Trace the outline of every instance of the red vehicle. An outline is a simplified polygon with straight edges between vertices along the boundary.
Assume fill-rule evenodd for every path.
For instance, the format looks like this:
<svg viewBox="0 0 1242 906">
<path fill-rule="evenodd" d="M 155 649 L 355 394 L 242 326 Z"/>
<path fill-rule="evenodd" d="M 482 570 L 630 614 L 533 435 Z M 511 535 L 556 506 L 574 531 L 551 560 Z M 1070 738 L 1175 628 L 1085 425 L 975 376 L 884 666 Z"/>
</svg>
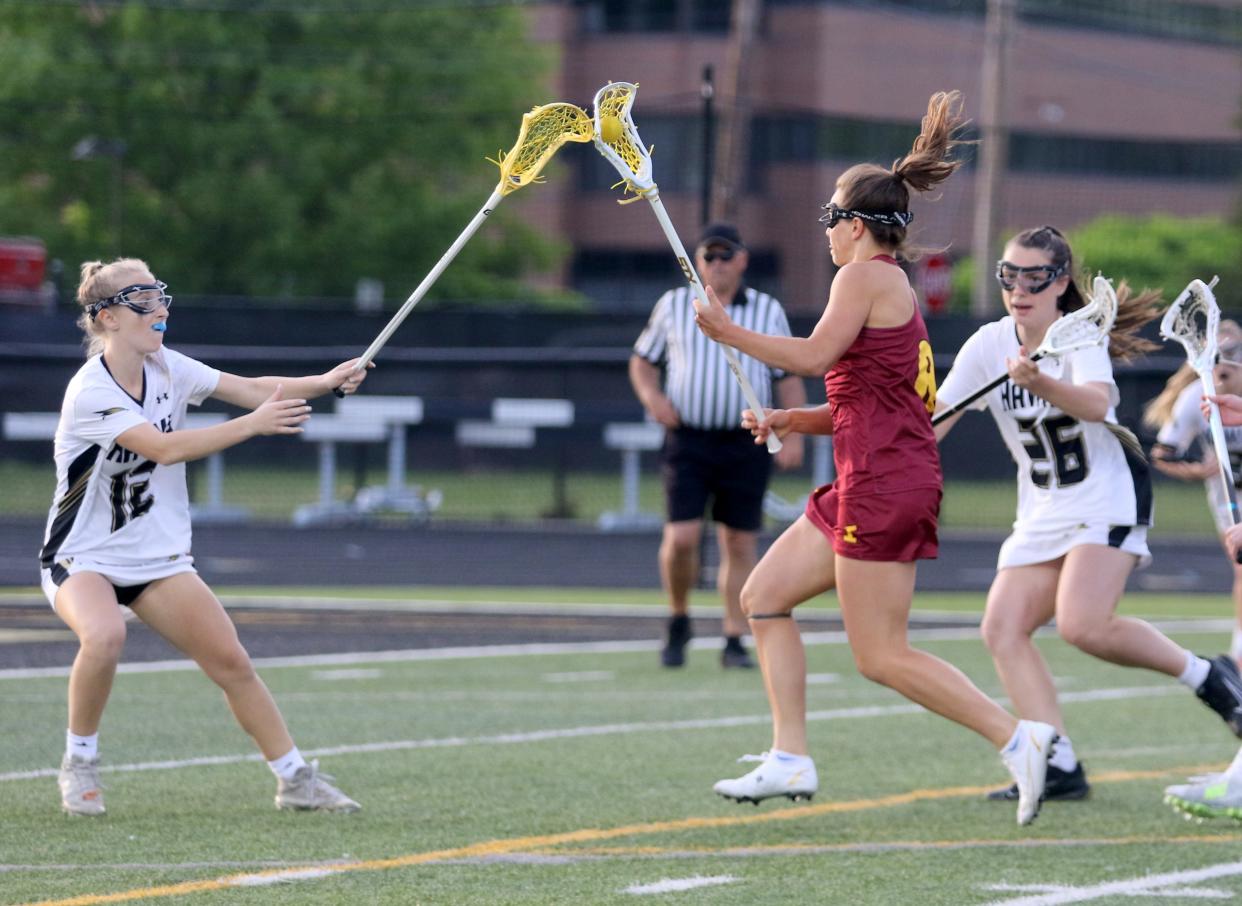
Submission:
<svg viewBox="0 0 1242 906">
<path fill-rule="evenodd" d="M 47 257 L 46 249 L 42 241 L 34 238 L 0 238 L 0 303 L 42 305 L 47 301 L 48 289 L 45 284 Z"/>
</svg>

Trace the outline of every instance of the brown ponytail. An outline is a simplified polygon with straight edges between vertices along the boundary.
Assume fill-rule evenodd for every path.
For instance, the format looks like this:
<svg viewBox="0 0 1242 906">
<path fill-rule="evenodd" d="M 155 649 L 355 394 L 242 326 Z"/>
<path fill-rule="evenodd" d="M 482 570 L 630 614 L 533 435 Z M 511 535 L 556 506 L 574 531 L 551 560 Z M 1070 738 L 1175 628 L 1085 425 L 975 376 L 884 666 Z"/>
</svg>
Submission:
<svg viewBox="0 0 1242 906">
<path fill-rule="evenodd" d="M 946 179 L 961 166 L 961 160 L 949 160 L 950 151 L 963 143 L 955 137 L 965 123 L 961 113 L 962 101 L 960 91 L 935 93 L 930 99 L 927 113 L 922 120 L 920 133 L 908 155 L 895 161 L 892 170 L 894 175 L 916 192 L 926 192 Z"/>
<path fill-rule="evenodd" d="M 961 166 L 961 161 L 948 159 L 951 152 L 964 142 L 956 137 L 966 123 L 961 114 L 962 101 L 960 91 L 937 92 L 930 99 L 919 136 L 915 140 L 910 153 L 895 161 L 891 169 L 872 164 L 859 164 L 848 169 L 838 179 L 836 185 L 841 194 L 842 207 L 861 211 L 883 213 L 908 212 L 911 190 L 922 194 L 942 182 Z M 909 259 L 917 256 L 905 248 L 908 227 L 901 225 L 862 221 L 878 243 Z"/>
</svg>

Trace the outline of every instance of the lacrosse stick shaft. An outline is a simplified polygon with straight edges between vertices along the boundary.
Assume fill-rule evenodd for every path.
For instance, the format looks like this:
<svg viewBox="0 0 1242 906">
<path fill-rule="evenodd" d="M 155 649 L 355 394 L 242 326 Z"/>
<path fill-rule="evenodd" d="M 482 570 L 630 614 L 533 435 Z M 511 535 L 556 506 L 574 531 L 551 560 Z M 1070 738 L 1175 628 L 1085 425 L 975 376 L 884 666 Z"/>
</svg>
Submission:
<svg viewBox="0 0 1242 906">
<path fill-rule="evenodd" d="M 972 393 L 967 397 L 947 409 L 937 413 L 932 419 L 933 426 L 937 425 L 961 411 L 967 408 L 973 403 L 1006 381 L 1010 375 L 1005 373 Z M 1044 357 L 1045 353 L 1037 350 L 1029 359 L 1032 363 L 1038 361 Z"/>
<path fill-rule="evenodd" d="M 708 305 L 706 291 L 659 197 L 657 190 L 653 189 L 645 195 L 650 204 L 696 296 L 703 305 Z M 727 344 L 719 343 L 729 367 L 740 387 L 747 404 L 759 420 L 764 419 L 765 411 L 756 392 L 742 369 L 735 350 Z M 766 441 L 768 452 L 773 455 L 783 447 L 782 443 L 774 432 L 770 432 Z"/>
<path fill-rule="evenodd" d="M 1231 523 L 1236 524 L 1241 521 L 1232 474 L 1232 469 L 1218 405 L 1209 398 L 1209 430 L 1218 464 L 1218 473 L 1229 508 Z M 1212 373 L 1206 370 L 1199 372 L 1199 378 L 1206 396 L 1210 398 L 1216 395 Z"/>
<path fill-rule="evenodd" d="M 405 319 L 436 281 L 485 220 L 494 210 L 504 197 L 498 188 L 491 196 L 436 264 L 405 302 L 359 359 L 355 372 L 364 370 L 383 347 Z M 345 395 L 338 389 L 334 390 L 339 398 Z"/>
</svg>

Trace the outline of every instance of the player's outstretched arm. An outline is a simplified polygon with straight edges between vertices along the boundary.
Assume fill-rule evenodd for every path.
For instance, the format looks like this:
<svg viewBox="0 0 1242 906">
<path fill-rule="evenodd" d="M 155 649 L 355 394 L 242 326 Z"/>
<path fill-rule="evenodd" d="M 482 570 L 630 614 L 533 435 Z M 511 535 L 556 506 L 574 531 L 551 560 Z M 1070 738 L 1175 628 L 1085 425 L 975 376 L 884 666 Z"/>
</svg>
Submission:
<svg viewBox="0 0 1242 906">
<path fill-rule="evenodd" d="M 338 365 L 323 374 L 301 377 L 268 376 L 251 378 L 221 372 L 220 379 L 212 397 L 246 409 L 255 409 L 266 401 L 280 384 L 283 388 L 283 396 L 291 398 L 313 399 L 327 394 L 338 388 L 345 394 L 355 393 L 366 376 L 366 370 L 354 372 L 359 359 L 355 358 Z M 374 368 L 374 363 L 369 363 L 368 368 Z"/>
<path fill-rule="evenodd" d="M 147 422 L 124 431 L 117 438 L 117 443 L 124 448 L 162 465 L 201 459 L 258 435 L 297 434 L 303 431 L 302 425 L 310 416 L 311 408 L 303 398 L 285 399 L 282 385 L 277 385 L 272 394 L 251 412 L 223 423 L 200 429 L 189 429 L 163 433 Z"/>
</svg>

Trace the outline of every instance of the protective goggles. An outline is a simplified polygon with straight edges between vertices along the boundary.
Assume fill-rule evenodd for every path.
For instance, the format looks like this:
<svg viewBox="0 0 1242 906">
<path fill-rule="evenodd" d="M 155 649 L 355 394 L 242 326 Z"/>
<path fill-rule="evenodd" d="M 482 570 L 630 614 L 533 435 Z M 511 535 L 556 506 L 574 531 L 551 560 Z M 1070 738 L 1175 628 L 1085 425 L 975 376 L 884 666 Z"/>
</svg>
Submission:
<svg viewBox="0 0 1242 906">
<path fill-rule="evenodd" d="M 851 219 L 859 219 L 869 222 L 904 227 L 909 225 L 913 219 L 911 212 L 867 212 L 842 208 L 831 202 L 820 207 L 827 212 L 819 218 L 819 222 L 830 229 L 842 220 Z"/>
<path fill-rule="evenodd" d="M 1041 293 L 1066 272 L 1065 264 L 1055 267 L 1048 265 L 1021 267 L 1000 259 L 996 264 L 995 277 L 1002 288 L 1007 291 L 1013 291 L 1019 284 L 1025 293 L 1034 294 Z"/>
<path fill-rule="evenodd" d="M 1231 343 L 1223 343 L 1219 346 L 1215 361 L 1216 364 L 1242 364 L 1242 342 L 1233 342 Z"/>
<path fill-rule="evenodd" d="M 92 320 L 105 308 L 116 305 L 123 306 L 140 315 L 148 315 L 154 313 L 162 305 L 167 311 L 171 306 L 173 297 L 166 292 L 167 287 L 165 283 L 157 281 L 153 283 L 134 284 L 124 288 L 112 296 L 92 303 L 87 309 L 89 315 Z"/>
</svg>

